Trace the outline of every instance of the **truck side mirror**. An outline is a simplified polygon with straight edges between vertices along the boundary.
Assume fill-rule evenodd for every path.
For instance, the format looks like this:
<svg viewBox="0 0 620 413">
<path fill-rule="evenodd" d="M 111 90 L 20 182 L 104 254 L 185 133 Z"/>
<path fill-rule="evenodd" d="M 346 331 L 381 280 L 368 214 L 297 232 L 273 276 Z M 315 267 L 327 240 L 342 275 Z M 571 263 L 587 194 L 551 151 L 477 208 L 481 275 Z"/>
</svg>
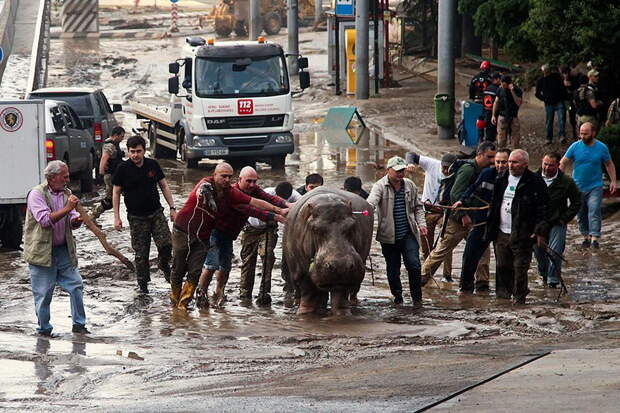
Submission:
<svg viewBox="0 0 620 413">
<path fill-rule="evenodd" d="M 299 79 L 300 87 L 301 89 L 305 89 L 309 87 L 310 85 L 310 76 L 309 72 L 308 72 L 303 71 L 299 72 Z"/>
<path fill-rule="evenodd" d="M 304 57 L 300 57 L 299 59 L 298 57 L 298 68 L 300 69 L 304 69 L 308 68 L 308 58 Z"/>
<path fill-rule="evenodd" d="M 121 112 L 123 109 L 121 104 L 113 104 L 112 107 L 112 112 Z"/>
<path fill-rule="evenodd" d="M 174 74 L 178 74 L 180 69 L 180 67 L 179 63 L 175 62 L 171 63 L 169 63 L 169 73 Z"/>
<path fill-rule="evenodd" d="M 179 91 L 179 78 L 176 76 L 174 76 L 168 79 L 168 90 L 170 94 L 172 94 L 177 95 Z"/>
</svg>

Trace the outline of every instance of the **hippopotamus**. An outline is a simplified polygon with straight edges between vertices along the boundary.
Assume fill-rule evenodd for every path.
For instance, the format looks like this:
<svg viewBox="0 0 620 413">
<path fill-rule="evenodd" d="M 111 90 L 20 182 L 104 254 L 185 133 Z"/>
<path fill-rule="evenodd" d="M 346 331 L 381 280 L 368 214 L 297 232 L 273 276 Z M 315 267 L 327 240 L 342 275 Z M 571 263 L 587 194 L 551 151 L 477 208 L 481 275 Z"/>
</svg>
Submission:
<svg viewBox="0 0 620 413">
<path fill-rule="evenodd" d="M 370 251 L 374 218 L 373 207 L 358 195 L 342 190 L 320 187 L 306 194 L 294 204 L 288 212 L 283 241 L 283 253 L 290 271 L 291 280 L 301 295 L 298 314 L 317 312 L 326 309 L 328 296 L 331 295 L 331 308 L 334 313 L 345 312 L 350 303 L 357 303 L 357 295 L 365 274 L 365 263 Z"/>
</svg>

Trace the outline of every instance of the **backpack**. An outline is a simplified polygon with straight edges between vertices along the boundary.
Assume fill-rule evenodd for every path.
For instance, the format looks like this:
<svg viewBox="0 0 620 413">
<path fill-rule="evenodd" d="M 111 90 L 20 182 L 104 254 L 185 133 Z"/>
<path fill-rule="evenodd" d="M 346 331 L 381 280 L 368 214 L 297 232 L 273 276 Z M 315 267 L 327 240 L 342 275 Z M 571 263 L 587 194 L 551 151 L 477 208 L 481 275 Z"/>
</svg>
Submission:
<svg viewBox="0 0 620 413">
<path fill-rule="evenodd" d="M 596 91 L 589 85 L 585 86 L 580 86 L 575 92 L 574 97 L 575 103 L 577 110 L 577 115 L 581 116 L 585 115 L 592 116 L 596 115 L 596 110 L 592 108 L 589 101 L 587 100 L 586 95 L 588 89 L 594 92 Z"/>
<path fill-rule="evenodd" d="M 459 159 L 452 164 L 449 169 L 448 176 L 441 180 L 437 201 L 437 204 L 447 206 L 452 205 L 450 197 L 450 193 L 455 182 L 457 173 L 462 166 L 467 164 L 471 164 L 471 160 L 465 160 Z"/>
</svg>

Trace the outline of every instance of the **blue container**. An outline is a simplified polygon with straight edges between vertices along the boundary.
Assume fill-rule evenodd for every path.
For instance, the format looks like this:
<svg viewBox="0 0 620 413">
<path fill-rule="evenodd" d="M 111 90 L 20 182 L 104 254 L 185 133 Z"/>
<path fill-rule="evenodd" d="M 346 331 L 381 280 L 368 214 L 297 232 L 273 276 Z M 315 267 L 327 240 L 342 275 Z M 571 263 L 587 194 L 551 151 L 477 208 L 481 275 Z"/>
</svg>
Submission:
<svg viewBox="0 0 620 413">
<path fill-rule="evenodd" d="M 479 142 L 479 132 L 476 125 L 477 121 L 481 116 L 483 111 L 483 105 L 472 101 L 461 101 L 461 112 L 465 134 L 464 145 L 470 147 L 476 147 Z"/>
</svg>

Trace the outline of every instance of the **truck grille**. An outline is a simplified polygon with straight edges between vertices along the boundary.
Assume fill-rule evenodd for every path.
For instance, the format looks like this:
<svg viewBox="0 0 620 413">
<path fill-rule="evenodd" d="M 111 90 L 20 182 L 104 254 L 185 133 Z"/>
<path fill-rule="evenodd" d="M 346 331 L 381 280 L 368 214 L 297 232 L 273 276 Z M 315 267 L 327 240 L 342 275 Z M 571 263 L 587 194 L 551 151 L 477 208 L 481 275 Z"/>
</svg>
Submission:
<svg viewBox="0 0 620 413">
<path fill-rule="evenodd" d="M 208 129 L 235 129 L 248 128 L 271 127 L 278 127 L 283 125 L 285 115 L 281 114 L 279 115 L 244 116 L 225 117 L 209 118 L 205 118 L 205 122 Z"/>
<path fill-rule="evenodd" d="M 260 145 L 266 145 L 269 141 L 269 137 L 266 135 L 261 135 L 259 136 L 252 136 L 224 137 L 223 140 L 224 144 L 230 147 L 237 146 L 242 146 L 253 145 L 251 146 Z"/>
</svg>

